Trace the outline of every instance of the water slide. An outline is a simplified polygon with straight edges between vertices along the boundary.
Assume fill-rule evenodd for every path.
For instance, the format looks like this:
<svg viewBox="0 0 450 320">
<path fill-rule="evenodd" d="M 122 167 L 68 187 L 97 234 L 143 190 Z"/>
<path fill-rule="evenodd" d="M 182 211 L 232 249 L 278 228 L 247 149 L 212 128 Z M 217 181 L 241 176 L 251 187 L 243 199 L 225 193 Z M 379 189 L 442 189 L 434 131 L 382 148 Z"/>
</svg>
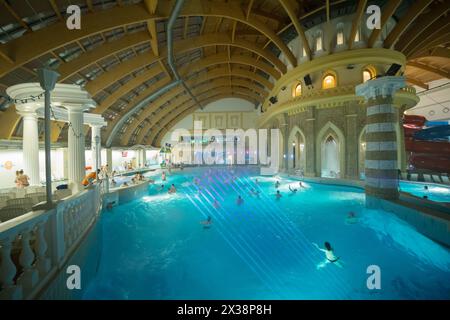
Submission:
<svg viewBox="0 0 450 320">
<path fill-rule="evenodd" d="M 450 173 L 450 126 L 448 122 L 432 122 L 421 116 L 411 115 L 404 115 L 403 123 L 405 138 L 405 150 L 410 153 L 409 163 L 417 169 L 425 169 L 443 173 Z"/>
</svg>

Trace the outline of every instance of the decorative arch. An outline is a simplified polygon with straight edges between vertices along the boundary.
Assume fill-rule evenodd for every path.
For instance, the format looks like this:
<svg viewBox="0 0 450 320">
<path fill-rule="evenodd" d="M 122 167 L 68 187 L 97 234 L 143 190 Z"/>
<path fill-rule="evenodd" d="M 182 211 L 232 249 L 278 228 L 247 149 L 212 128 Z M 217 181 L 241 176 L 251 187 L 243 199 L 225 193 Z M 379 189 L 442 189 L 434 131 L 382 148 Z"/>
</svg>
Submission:
<svg viewBox="0 0 450 320">
<path fill-rule="evenodd" d="M 362 78 L 362 83 L 366 82 L 368 80 L 373 78 L 377 75 L 377 71 L 375 67 L 371 65 L 367 65 L 362 68 L 361 76 Z"/>
<path fill-rule="evenodd" d="M 306 163 L 306 148 L 305 150 L 306 139 L 304 134 L 302 130 L 298 126 L 294 126 L 291 131 L 288 140 L 288 149 L 289 169 L 300 169 L 305 171 Z M 294 164 L 295 161 L 295 166 Z"/>
<path fill-rule="evenodd" d="M 295 83 L 294 84 L 292 88 L 292 96 L 293 98 L 301 96 L 303 87 L 302 88 L 302 83 L 303 82 L 299 81 Z"/>
<path fill-rule="evenodd" d="M 322 177 L 322 145 L 326 140 L 330 136 L 337 141 L 339 156 L 338 154 L 339 166 L 339 177 L 345 177 L 345 137 L 343 133 L 336 125 L 329 121 L 322 128 L 319 132 L 316 139 L 316 172 L 319 172 Z"/>
<path fill-rule="evenodd" d="M 338 86 L 338 79 L 337 74 L 335 71 L 331 70 L 326 70 L 328 71 L 325 71 L 322 77 L 322 89 L 327 89 L 334 88 Z"/>
</svg>

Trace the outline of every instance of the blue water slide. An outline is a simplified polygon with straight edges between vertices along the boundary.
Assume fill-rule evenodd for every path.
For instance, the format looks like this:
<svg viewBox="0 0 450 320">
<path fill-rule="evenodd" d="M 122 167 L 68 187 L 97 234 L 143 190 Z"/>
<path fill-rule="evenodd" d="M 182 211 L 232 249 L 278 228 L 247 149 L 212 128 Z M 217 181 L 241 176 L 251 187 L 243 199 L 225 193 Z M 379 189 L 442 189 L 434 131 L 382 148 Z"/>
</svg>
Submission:
<svg viewBox="0 0 450 320">
<path fill-rule="evenodd" d="M 425 124 L 426 127 L 441 126 L 446 125 L 450 125 L 450 121 L 426 121 Z"/>
<path fill-rule="evenodd" d="M 450 135 L 450 125 L 446 124 L 448 125 L 442 125 L 434 126 L 429 128 L 423 129 L 414 133 L 414 138 L 418 140 L 447 140 L 448 142 Z"/>
</svg>

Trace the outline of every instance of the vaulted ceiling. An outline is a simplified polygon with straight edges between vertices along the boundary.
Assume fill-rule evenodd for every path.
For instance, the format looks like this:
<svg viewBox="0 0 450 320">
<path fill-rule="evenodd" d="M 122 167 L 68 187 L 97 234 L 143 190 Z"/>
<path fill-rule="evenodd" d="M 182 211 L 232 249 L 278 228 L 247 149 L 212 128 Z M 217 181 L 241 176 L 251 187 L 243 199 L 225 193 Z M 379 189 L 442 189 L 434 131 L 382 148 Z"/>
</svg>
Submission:
<svg viewBox="0 0 450 320">
<path fill-rule="evenodd" d="M 215 100 L 233 96 L 248 100 L 257 105 L 265 100 L 272 87 L 271 81 L 286 73 L 287 65 L 279 59 L 280 52 L 284 54 L 289 64 L 296 65 L 296 59 L 286 44 L 298 35 L 304 39 L 306 29 L 338 16 L 356 13 L 353 25 L 360 23 L 358 17 L 368 4 L 375 3 L 382 7 L 382 25 L 392 16 L 397 23 L 384 42 L 384 47 L 399 50 L 407 56 L 408 61 L 405 73 L 410 83 L 426 88 L 428 82 L 442 78 L 450 78 L 450 20 L 448 16 L 450 0 L 391 0 L 387 1 L 345 0 L 186 0 L 173 30 L 175 62 L 180 75 L 197 100 L 193 100 L 183 86 L 177 86 L 157 97 L 124 121 L 119 121 L 123 116 L 136 109 L 141 101 L 172 81 L 174 76 L 167 65 L 167 19 L 171 14 L 175 0 L 0 0 L 0 94 L 4 94 L 7 87 L 20 83 L 37 81 L 36 69 L 50 60 L 59 61 L 59 82 L 82 85 L 99 105 L 93 112 L 103 115 L 108 122 L 103 134 L 104 138 L 112 133 L 112 128 L 119 126 L 118 134 L 114 136 L 114 145 L 153 144 L 157 138 L 184 116 Z M 0 138 L 19 138 L 22 133 L 20 117 L 10 108 L 0 114 Z M 78 5 L 82 8 L 81 30 L 67 30 L 66 25 L 66 7 L 72 4 Z M 55 125 L 52 131 L 54 141 L 65 138 L 66 132 Z M 372 46 L 380 33 L 375 29 L 368 39 L 368 47 Z M 310 49 L 307 45 L 306 50 L 311 60 Z"/>
</svg>

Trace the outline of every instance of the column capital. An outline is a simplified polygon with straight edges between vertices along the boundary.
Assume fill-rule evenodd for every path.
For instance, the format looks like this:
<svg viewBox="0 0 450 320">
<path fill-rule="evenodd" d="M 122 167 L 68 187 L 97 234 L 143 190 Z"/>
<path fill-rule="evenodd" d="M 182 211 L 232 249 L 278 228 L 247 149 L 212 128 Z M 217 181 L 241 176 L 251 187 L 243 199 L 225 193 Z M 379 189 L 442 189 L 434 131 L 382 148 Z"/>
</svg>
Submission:
<svg viewBox="0 0 450 320">
<path fill-rule="evenodd" d="M 376 97 L 389 97 L 394 95 L 396 91 L 406 86 L 405 81 L 405 77 L 401 76 L 385 76 L 375 79 L 366 81 L 365 83 L 359 85 L 355 87 L 355 92 L 357 96 L 361 96 L 365 98 L 365 100 L 373 99 Z"/>
<path fill-rule="evenodd" d="M 26 103 L 24 104 L 16 104 L 15 107 L 18 114 L 24 117 L 33 117 L 38 118 L 38 114 L 37 110 L 43 107 L 39 104 L 33 103 Z"/>
<path fill-rule="evenodd" d="M 90 109 L 91 107 L 92 109 L 92 105 L 87 104 L 69 103 L 65 103 L 64 102 L 63 107 L 68 110 L 69 113 L 81 113 Z"/>
</svg>

